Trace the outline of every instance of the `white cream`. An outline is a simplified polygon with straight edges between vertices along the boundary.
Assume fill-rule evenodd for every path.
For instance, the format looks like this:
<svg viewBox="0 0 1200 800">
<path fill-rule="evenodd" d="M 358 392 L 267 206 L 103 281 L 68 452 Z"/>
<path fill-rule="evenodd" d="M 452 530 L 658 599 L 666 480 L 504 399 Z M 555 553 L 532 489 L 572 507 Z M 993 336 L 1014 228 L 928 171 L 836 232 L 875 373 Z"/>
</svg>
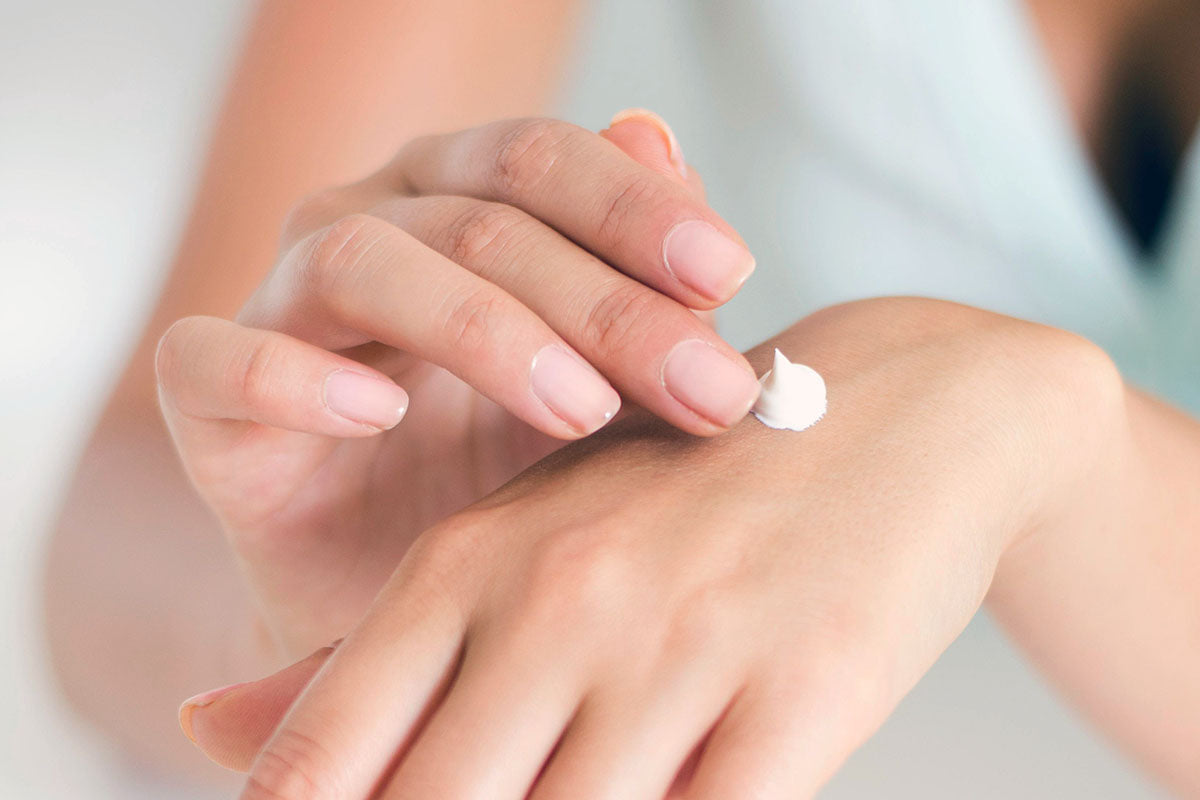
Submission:
<svg viewBox="0 0 1200 800">
<path fill-rule="evenodd" d="M 826 386 L 821 375 L 808 366 L 791 362 L 776 348 L 773 367 L 759 379 L 763 390 L 751 412 L 764 424 L 774 429 L 804 430 L 817 422 L 824 416 L 827 406 Z"/>
</svg>

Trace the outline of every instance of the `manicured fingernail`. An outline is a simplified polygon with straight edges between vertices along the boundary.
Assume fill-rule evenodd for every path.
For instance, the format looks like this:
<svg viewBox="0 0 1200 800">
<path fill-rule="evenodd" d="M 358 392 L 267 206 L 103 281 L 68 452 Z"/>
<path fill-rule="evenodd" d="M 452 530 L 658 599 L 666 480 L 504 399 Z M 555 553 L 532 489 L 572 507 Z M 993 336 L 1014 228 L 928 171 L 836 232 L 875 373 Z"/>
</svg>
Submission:
<svg viewBox="0 0 1200 800">
<path fill-rule="evenodd" d="M 581 434 L 589 434 L 602 426 L 615 415 L 620 406 L 620 397 L 604 378 L 589 365 L 557 345 L 546 345 L 536 355 L 532 363 L 530 378 L 532 391 L 556 415 Z"/>
<path fill-rule="evenodd" d="M 181 705 L 179 711 L 180 726 L 187 737 L 195 744 L 196 740 L 193 730 L 192 717 L 196 710 L 206 707 L 232 691 L 247 684 L 241 682 L 202 693 L 187 699 Z"/>
<path fill-rule="evenodd" d="M 709 223 L 699 220 L 690 220 L 678 224 L 667 233 L 663 246 L 663 257 L 667 270 L 683 283 L 711 300 L 722 302 L 731 298 L 754 270 L 755 260 L 747 249 L 721 233 Z"/>
<path fill-rule="evenodd" d="M 673 167 L 682 178 L 686 180 L 688 175 L 687 166 L 677 139 L 671 128 L 664 119 L 654 112 L 643 108 L 629 108 L 616 113 L 609 123 L 610 127 L 629 120 L 637 120 L 646 122 L 656 128 L 664 138 L 668 149 L 668 157 Z"/>
<path fill-rule="evenodd" d="M 352 421 L 386 430 L 395 426 L 405 414 L 409 400 L 406 391 L 394 383 L 345 369 L 332 372 L 325 381 L 324 398 L 327 407 L 335 413 Z"/>
<path fill-rule="evenodd" d="M 758 397 L 760 386 L 753 372 L 720 353 L 715 347 L 699 339 L 690 339 L 677 344 L 668 355 L 662 366 L 661 379 L 664 386 L 673 397 L 701 416 L 722 427 L 730 427 L 744 417 Z"/>
</svg>

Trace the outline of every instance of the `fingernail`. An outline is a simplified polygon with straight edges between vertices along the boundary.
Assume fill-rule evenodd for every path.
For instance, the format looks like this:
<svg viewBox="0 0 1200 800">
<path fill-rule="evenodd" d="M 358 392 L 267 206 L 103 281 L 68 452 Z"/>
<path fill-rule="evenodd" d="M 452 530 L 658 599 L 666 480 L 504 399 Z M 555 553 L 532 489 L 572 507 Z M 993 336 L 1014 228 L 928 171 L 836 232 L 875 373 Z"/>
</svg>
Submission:
<svg viewBox="0 0 1200 800">
<path fill-rule="evenodd" d="M 179 718 L 181 729 L 194 744 L 196 740 L 193 730 L 192 717 L 196 710 L 208 706 L 230 692 L 247 684 L 243 683 L 237 683 L 231 685 L 211 690 L 189 698 L 182 703 L 179 710 Z"/>
<path fill-rule="evenodd" d="M 532 391 L 556 415 L 581 434 L 589 434 L 603 425 L 615 415 L 620 406 L 620 397 L 601 375 L 580 359 L 557 345 L 546 345 L 533 358 L 530 378 Z"/>
<path fill-rule="evenodd" d="M 324 388 L 324 399 L 327 407 L 335 413 L 351 421 L 387 430 L 398 424 L 407 409 L 409 398 L 404 389 L 393 383 L 349 370 L 336 370 L 327 377 Z"/>
<path fill-rule="evenodd" d="M 634 119 L 644 121 L 658 129 L 664 138 L 668 149 L 668 157 L 672 165 L 680 176 L 686 180 L 688 176 L 687 166 L 677 139 L 671 128 L 663 118 L 654 112 L 643 108 L 630 108 L 621 111 L 614 115 L 609 124 L 612 127 L 622 122 Z"/>
<path fill-rule="evenodd" d="M 663 364 L 661 378 L 663 385 L 674 398 L 708 420 L 722 427 L 730 427 L 746 415 L 757 398 L 761 387 L 752 372 L 719 352 L 715 347 L 699 339 L 690 339 L 677 344 L 668 355 Z"/>
<path fill-rule="evenodd" d="M 699 220 L 690 220 L 678 224 L 668 232 L 663 245 L 663 257 L 667 270 L 679 280 L 697 292 L 714 301 L 724 301 L 731 298 L 754 270 L 755 260 L 747 249 L 721 233 L 709 223 Z"/>
</svg>

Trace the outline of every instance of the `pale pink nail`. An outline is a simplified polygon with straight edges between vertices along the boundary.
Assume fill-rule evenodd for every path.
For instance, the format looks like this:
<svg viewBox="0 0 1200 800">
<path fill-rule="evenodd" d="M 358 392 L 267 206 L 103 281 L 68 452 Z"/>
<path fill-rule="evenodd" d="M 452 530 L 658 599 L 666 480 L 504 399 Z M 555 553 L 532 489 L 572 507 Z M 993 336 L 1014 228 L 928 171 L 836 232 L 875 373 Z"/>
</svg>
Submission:
<svg viewBox="0 0 1200 800">
<path fill-rule="evenodd" d="M 663 259 L 668 271 L 683 283 L 710 300 L 723 302 L 731 298 L 754 270 L 755 260 L 747 249 L 723 234 L 710 224 L 700 220 L 690 220 L 678 224 L 669 231 L 663 243 Z"/>
<path fill-rule="evenodd" d="M 671 350 L 663 364 L 661 376 L 663 385 L 674 398 L 708 420 L 722 427 L 730 427 L 746 415 L 759 395 L 760 385 L 752 372 L 724 355 L 711 345 L 699 339 L 682 341 Z"/>
<path fill-rule="evenodd" d="M 530 379 L 532 391 L 556 415 L 581 434 L 589 434 L 603 425 L 615 415 L 620 406 L 620 397 L 602 376 L 579 358 L 557 345 L 547 345 L 536 354 L 531 367 Z"/>
<path fill-rule="evenodd" d="M 409 399 L 405 390 L 393 383 L 360 373 L 343 369 L 331 373 L 325 381 L 324 398 L 327 407 L 335 413 L 351 421 L 387 430 L 398 424 L 407 409 Z"/>
</svg>

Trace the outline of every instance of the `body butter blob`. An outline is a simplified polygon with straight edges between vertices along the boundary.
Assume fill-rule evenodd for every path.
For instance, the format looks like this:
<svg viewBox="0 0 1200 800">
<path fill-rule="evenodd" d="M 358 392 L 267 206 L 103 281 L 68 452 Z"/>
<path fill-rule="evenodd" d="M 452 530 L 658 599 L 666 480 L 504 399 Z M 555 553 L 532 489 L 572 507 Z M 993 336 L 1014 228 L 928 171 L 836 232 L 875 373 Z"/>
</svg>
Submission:
<svg viewBox="0 0 1200 800">
<path fill-rule="evenodd" d="M 764 424 L 775 429 L 804 430 L 817 422 L 824 416 L 827 406 L 826 385 L 819 373 L 807 366 L 791 362 L 776 348 L 772 369 L 765 373 L 760 380 L 762 388 L 760 396 L 751 412 Z"/>
</svg>

